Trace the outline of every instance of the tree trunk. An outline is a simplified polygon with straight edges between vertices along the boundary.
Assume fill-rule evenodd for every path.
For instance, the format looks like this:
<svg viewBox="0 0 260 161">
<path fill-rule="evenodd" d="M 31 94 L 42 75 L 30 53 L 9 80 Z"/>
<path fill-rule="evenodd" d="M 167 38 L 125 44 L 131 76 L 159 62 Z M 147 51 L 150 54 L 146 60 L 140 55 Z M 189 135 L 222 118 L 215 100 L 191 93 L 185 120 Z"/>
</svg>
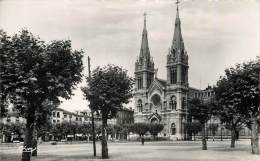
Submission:
<svg viewBox="0 0 260 161">
<path fill-rule="evenodd" d="M 21 161 L 30 161 L 31 155 L 32 144 L 33 138 L 33 129 L 35 117 L 35 111 L 34 107 L 33 107 L 29 109 L 28 112 L 26 119 L 27 124 L 26 122 L 25 137 L 24 144 L 23 148 L 22 157 Z"/>
<path fill-rule="evenodd" d="M 251 127 L 252 129 L 251 142 L 252 150 L 252 154 L 258 154 L 260 153 L 259 148 L 259 142 L 258 133 L 258 129 L 257 118 L 255 117 L 252 118 L 252 123 Z"/>
<path fill-rule="evenodd" d="M 33 138 L 32 147 L 33 151 L 32 152 L 32 156 L 37 156 L 37 133 L 35 125 L 33 127 Z"/>
<path fill-rule="evenodd" d="M 32 156 L 37 156 L 37 138 L 33 139 L 32 147 L 33 151 L 32 152 Z"/>
<path fill-rule="evenodd" d="M 101 142 L 102 148 L 102 159 L 107 159 L 109 158 L 108 153 L 107 141 L 106 137 L 107 139 L 106 134 L 107 120 L 104 116 L 102 119 L 102 138 Z"/>
<path fill-rule="evenodd" d="M 235 148 L 236 132 L 234 129 L 231 129 L 231 148 Z"/>
<path fill-rule="evenodd" d="M 92 133 L 93 147 L 93 154 L 95 158 L 96 156 L 96 134 L 95 129 L 96 131 L 95 126 L 94 116 L 94 112 L 95 111 L 91 110 L 91 115 L 92 129 Z M 90 67 L 88 68 L 90 69 Z M 88 71 L 90 72 L 90 70 Z"/>
<path fill-rule="evenodd" d="M 3 127 L 4 127 L 2 123 L 0 123 L 0 129 L 1 129 L 1 132 L 0 132 L 0 143 L 3 143 L 3 135 L 5 135 L 3 134 L 4 128 Z M 1 112 L 0 115 L 1 115 Z M 2 116 L 1 117 L 2 118 Z M 2 111 L 1 111 L 2 112 Z"/>
<path fill-rule="evenodd" d="M 202 132 L 202 150 L 207 150 L 207 146 L 206 135 L 206 128 L 205 130 L 206 126 L 205 125 L 207 124 L 203 123 Z"/>
</svg>

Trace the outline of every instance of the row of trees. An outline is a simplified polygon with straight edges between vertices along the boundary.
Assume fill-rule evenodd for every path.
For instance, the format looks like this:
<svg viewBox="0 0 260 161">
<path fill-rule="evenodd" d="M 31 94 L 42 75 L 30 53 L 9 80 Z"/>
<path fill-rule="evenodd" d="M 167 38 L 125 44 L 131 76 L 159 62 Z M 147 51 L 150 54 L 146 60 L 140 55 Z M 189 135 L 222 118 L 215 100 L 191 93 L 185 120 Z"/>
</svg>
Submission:
<svg viewBox="0 0 260 161">
<path fill-rule="evenodd" d="M 196 139 L 196 135 L 200 132 L 202 131 L 202 126 L 200 122 L 187 122 L 186 124 L 185 122 L 185 127 L 187 130 L 188 136 L 191 137 L 192 137 L 193 135 L 194 139 Z M 207 130 L 205 131 L 209 132 L 207 131 L 211 131 L 211 133 L 213 137 L 213 142 L 217 131 L 218 131 L 219 125 L 220 124 L 215 123 L 211 123 L 206 125 L 207 126 Z M 192 138 L 187 138 L 190 139 Z"/>
<path fill-rule="evenodd" d="M 107 126 L 106 133 L 107 135 L 111 135 L 112 138 L 118 137 L 122 137 L 127 140 L 127 137 L 131 132 L 139 135 L 140 137 L 144 135 L 148 132 L 152 135 L 154 140 L 155 140 L 157 135 L 163 130 L 164 126 L 161 124 L 157 124 L 137 123 L 133 123 L 135 124 L 114 125 L 108 124 Z M 92 138 L 92 128 L 90 123 L 80 124 L 65 122 L 62 123 L 53 125 L 48 132 L 48 133 L 52 134 L 55 138 L 61 139 L 65 139 L 69 135 L 82 134 L 88 138 L 89 139 L 90 135 Z M 102 131 L 102 125 L 95 125 L 95 132 L 98 138 L 101 135 Z"/>
<path fill-rule="evenodd" d="M 70 135 L 82 134 L 84 137 L 85 135 L 88 141 L 92 135 L 92 128 L 90 123 L 86 123 L 82 124 L 67 122 L 62 122 L 64 123 L 50 125 L 50 123 L 47 127 L 43 125 L 41 129 L 37 129 L 38 134 L 36 135 L 39 137 L 43 137 L 47 136 L 51 134 L 55 139 L 59 140 L 63 139 L 67 139 L 67 136 Z M 142 136 L 148 132 L 152 135 L 154 140 L 155 140 L 157 135 L 163 130 L 163 125 L 161 124 L 152 124 L 140 123 L 136 123 L 134 124 L 114 125 L 108 124 L 106 133 L 111 136 L 113 138 L 120 138 L 127 139 L 127 137 L 130 133 L 131 132 L 137 134 L 141 137 Z M 17 135 L 18 138 L 21 138 L 25 131 L 25 124 L 20 123 L 16 124 L 7 124 L 3 125 L 4 128 L 3 132 L 5 136 Z M 98 138 L 101 134 L 102 125 L 101 127 L 101 125 L 96 125 L 95 132 Z"/>
<path fill-rule="evenodd" d="M 260 69 L 260 59 L 258 58 L 254 60 L 240 64 L 238 64 L 234 67 L 225 70 L 225 76 L 221 77 L 214 88 L 215 95 L 215 99 L 207 102 L 195 98 L 190 101 L 190 106 L 189 111 L 191 118 L 198 121 L 202 126 L 202 149 L 206 151 L 207 147 L 205 132 L 205 127 L 206 123 L 210 120 L 212 116 L 216 116 L 220 119 L 222 124 L 225 124 L 225 127 L 231 130 L 231 148 L 235 148 L 235 140 L 236 140 L 238 131 L 240 130 L 242 126 L 246 126 L 252 131 L 251 142 L 252 149 L 252 153 L 255 154 L 259 152 L 258 129 L 259 128 L 257 120 L 260 115 L 260 109 L 259 102 L 260 98 L 259 94 L 260 84 L 260 77 L 259 73 Z"/>
<path fill-rule="evenodd" d="M 142 137 L 148 132 L 153 136 L 154 140 L 155 140 L 158 134 L 159 133 L 163 130 L 164 126 L 161 124 L 154 124 L 140 123 L 136 123 L 131 126 L 130 125 L 130 130 L 128 131 L 130 131 L 137 134 L 141 137 Z"/>
<path fill-rule="evenodd" d="M 15 138 L 21 138 L 24 133 L 25 129 L 25 124 L 21 123 L 17 123 L 7 124 L 0 123 L 0 124 L 2 128 L 0 135 L 0 139 L 4 138 L 3 137 L 2 135 L 8 136 L 10 137 L 14 135 L 17 137 Z M 11 141 L 13 140 L 9 140 L 7 141 Z"/>
<path fill-rule="evenodd" d="M 82 135 L 86 136 L 87 140 L 89 140 L 92 135 L 92 125 L 89 123 L 80 124 L 74 123 L 64 122 L 60 124 L 56 124 L 51 127 L 49 132 L 48 133 L 53 135 L 56 139 L 60 140 L 63 139 L 67 139 L 67 136 L 70 135 L 82 134 Z M 114 125 L 108 124 L 106 133 L 110 135 L 114 138 L 116 135 L 123 134 L 127 134 L 128 131 L 124 131 L 124 127 L 128 126 L 126 125 L 122 126 L 118 125 Z M 95 125 L 95 131 L 96 137 L 100 138 L 99 137 L 101 134 L 102 125 Z"/>
</svg>

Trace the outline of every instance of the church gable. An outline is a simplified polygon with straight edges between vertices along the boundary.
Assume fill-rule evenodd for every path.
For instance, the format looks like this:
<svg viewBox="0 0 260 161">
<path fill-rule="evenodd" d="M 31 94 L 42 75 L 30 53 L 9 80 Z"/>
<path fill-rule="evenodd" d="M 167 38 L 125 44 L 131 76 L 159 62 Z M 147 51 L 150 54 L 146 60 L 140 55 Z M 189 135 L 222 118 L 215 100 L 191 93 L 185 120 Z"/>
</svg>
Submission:
<svg viewBox="0 0 260 161">
<path fill-rule="evenodd" d="M 152 124 L 153 120 L 158 120 L 159 123 L 162 119 L 161 116 L 157 113 L 152 113 L 149 117 L 148 119 Z"/>
<path fill-rule="evenodd" d="M 167 85 L 167 81 L 162 79 L 156 78 L 156 80 L 161 86 L 166 87 Z"/>
<path fill-rule="evenodd" d="M 159 83 L 161 82 L 157 80 L 157 79 L 156 77 L 149 88 L 148 92 L 151 94 L 152 92 L 153 94 L 153 91 L 157 90 L 162 94 L 165 88 L 165 86 L 161 83 Z"/>
</svg>

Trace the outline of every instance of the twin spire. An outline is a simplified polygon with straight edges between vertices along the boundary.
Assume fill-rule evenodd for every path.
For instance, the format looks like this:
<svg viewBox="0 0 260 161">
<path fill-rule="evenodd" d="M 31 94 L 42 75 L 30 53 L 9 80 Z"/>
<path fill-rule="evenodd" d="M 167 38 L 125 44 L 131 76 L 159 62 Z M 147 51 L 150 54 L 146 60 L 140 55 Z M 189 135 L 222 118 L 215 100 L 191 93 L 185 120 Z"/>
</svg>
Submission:
<svg viewBox="0 0 260 161">
<path fill-rule="evenodd" d="M 173 37 L 172 46 L 171 48 L 177 51 L 180 50 L 180 51 L 184 50 L 184 44 L 181 29 L 181 22 L 179 16 L 179 9 L 178 4 L 180 3 L 179 0 L 177 0 L 176 5 L 177 3 L 177 10 L 175 22 L 174 34 Z M 148 42 L 147 30 L 146 25 L 146 18 L 147 14 L 145 12 L 144 15 L 144 25 L 143 29 L 142 38 L 141 46 L 139 58 L 144 58 L 144 57 L 149 59 L 150 57 L 150 52 Z"/>
</svg>

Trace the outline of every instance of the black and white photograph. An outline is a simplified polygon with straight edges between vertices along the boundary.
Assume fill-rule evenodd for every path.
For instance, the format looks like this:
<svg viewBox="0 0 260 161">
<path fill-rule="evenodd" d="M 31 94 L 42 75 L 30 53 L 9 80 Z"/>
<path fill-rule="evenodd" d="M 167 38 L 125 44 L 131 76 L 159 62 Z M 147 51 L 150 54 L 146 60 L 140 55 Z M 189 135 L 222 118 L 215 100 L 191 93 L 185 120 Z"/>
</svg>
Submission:
<svg viewBox="0 0 260 161">
<path fill-rule="evenodd" d="M 0 161 L 179 161 L 260 161 L 260 0 L 254 0 L 0 0 Z"/>
</svg>

